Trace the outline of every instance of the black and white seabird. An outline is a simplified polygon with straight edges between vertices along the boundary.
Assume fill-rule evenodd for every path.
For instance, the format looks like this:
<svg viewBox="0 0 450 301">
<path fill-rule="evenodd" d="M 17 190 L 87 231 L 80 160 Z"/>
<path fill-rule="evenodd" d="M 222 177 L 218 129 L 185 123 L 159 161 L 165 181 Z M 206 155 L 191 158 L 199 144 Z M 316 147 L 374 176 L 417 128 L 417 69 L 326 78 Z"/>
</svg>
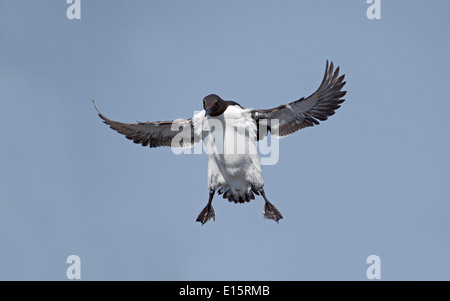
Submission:
<svg viewBox="0 0 450 301">
<path fill-rule="evenodd" d="M 344 101 L 343 96 L 347 93 L 341 89 L 345 86 L 344 75 L 339 76 L 339 67 L 334 70 L 333 64 L 327 61 L 324 78 L 318 89 L 311 96 L 271 109 L 247 109 L 235 102 L 224 100 L 214 93 L 203 98 L 203 110 L 191 118 L 168 121 L 124 123 L 111 120 L 106 117 L 94 106 L 102 120 L 114 130 L 136 143 L 153 148 L 162 146 L 181 147 L 190 147 L 201 140 L 208 144 L 208 177 L 209 199 L 206 206 L 197 217 L 197 221 L 203 224 L 208 221 L 215 220 L 215 214 L 212 204 L 213 197 L 216 192 L 231 202 L 242 203 L 255 199 L 255 195 L 261 195 L 265 201 L 263 217 L 278 222 L 283 217 L 278 209 L 268 201 L 263 188 L 264 184 L 262 176 L 260 157 L 257 152 L 257 141 L 267 136 L 269 131 L 275 136 L 286 136 L 306 127 L 318 125 L 320 121 L 324 121 L 336 111 Z M 245 150 L 240 152 L 236 152 L 235 141 L 246 141 Z"/>
</svg>

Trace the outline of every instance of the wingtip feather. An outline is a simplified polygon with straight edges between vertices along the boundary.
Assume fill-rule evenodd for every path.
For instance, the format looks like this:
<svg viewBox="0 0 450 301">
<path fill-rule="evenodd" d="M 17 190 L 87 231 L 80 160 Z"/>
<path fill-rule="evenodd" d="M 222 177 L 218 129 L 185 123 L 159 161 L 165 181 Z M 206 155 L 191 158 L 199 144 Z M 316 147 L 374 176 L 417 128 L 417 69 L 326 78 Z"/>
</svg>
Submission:
<svg viewBox="0 0 450 301">
<path fill-rule="evenodd" d="M 94 99 L 91 99 L 92 102 L 95 109 L 98 113 L 100 116 L 101 113 L 97 107 L 95 103 Z"/>
</svg>

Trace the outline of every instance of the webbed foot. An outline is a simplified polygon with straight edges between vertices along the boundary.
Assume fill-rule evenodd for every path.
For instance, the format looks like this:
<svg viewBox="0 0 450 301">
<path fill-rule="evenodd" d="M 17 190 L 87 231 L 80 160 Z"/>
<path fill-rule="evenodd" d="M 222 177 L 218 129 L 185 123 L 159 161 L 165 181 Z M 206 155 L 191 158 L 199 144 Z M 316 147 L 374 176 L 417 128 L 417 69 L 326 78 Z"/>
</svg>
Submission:
<svg viewBox="0 0 450 301">
<path fill-rule="evenodd" d="M 196 221 L 202 223 L 202 225 L 209 221 L 214 221 L 215 219 L 215 213 L 212 205 L 210 204 L 208 204 L 201 212 L 198 216 Z"/>
</svg>

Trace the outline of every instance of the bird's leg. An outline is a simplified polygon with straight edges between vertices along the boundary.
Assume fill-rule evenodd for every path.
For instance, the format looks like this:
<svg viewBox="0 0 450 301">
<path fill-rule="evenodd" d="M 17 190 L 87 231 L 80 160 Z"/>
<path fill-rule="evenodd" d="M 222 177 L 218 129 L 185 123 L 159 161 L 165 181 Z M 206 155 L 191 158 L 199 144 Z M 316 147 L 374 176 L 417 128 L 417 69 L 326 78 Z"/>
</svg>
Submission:
<svg viewBox="0 0 450 301">
<path fill-rule="evenodd" d="M 201 212 L 198 216 L 196 221 L 202 223 L 202 225 L 209 221 L 214 220 L 215 220 L 215 215 L 214 210 L 212 205 L 212 201 L 215 191 L 215 190 L 210 189 L 208 202 L 206 206 Z"/>
<path fill-rule="evenodd" d="M 263 187 L 262 189 L 262 186 L 259 190 L 265 201 L 264 212 L 263 211 L 264 218 L 271 219 L 277 222 L 277 224 L 279 220 L 283 218 L 283 217 L 276 207 L 270 203 L 266 197 Z"/>
</svg>

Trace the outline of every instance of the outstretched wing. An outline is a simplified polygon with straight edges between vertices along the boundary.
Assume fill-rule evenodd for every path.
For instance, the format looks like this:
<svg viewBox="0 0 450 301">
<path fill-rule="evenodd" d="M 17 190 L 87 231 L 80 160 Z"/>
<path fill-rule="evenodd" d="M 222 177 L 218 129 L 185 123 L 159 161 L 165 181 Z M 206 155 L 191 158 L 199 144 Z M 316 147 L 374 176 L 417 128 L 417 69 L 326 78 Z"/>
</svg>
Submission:
<svg viewBox="0 0 450 301">
<path fill-rule="evenodd" d="M 341 98 L 347 93 L 341 90 L 345 84 L 344 75 L 339 77 L 339 66 L 334 72 L 333 62 L 329 65 L 327 59 L 325 74 L 322 82 L 319 88 L 310 96 L 272 109 L 262 110 L 252 110 L 252 116 L 256 122 L 258 129 L 258 141 L 267 136 L 269 130 L 273 135 L 282 136 L 286 136 L 306 127 L 318 125 L 320 121 L 324 121 L 336 111 L 345 100 Z M 272 120 L 278 119 L 278 124 Z"/>
<path fill-rule="evenodd" d="M 197 136 L 195 138 L 192 119 L 183 119 L 171 121 L 144 122 L 132 123 L 124 123 L 111 120 L 104 116 L 97 108 L 94 101 L 92 100 L 94 106 L 97 111 L 100 118 L 112 129 L 124 135 L 135 143 L 151 147 L 151 148 L 163 146 L 182 147 L 189 147 L 200 140 Z"/>
</svg>

